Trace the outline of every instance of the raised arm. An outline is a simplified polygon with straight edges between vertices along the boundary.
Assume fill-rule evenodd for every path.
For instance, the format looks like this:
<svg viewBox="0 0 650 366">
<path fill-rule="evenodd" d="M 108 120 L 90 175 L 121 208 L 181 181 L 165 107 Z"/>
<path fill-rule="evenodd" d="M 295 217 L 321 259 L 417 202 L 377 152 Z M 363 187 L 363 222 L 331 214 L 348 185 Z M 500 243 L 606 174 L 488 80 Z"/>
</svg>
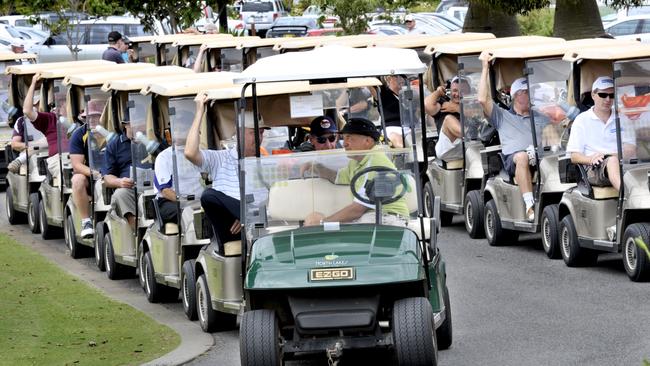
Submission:
<svg viewBox="0 0 650 366">
<path fill-rule="evenodd" d="M 199 148 L 200 136 L 200 130 L 203 116 L 205 109 L 204 107 L 207 100 L 207 95 L 201 95 L 196 101 L 196 106 L 195 117 L 188 133 L 186 144 L 184 152 L 186 158 L 195 165 L 201 167 L 203 164 L 203 158 Z"/>
<path fill-rule="evenodd" d="M 428 115 L 433 116 L 437 114 L 441 108 L 441 104 L 437 102 L 440 97 L 445 94 L 445 89 L 443 86 L 439 86 L 433 93 L 426 97 L 424 102 L 425 106 L 425 110 Z"/>
<path fill-rule="evenodd" d="M 492 113 L 493 103 L 491 99 L 489 87 L 489 60 L 490 54 L 484 51 L 479 57 L 482 62 L 482 72 L 479 84 L 478 93 L 478 99 L 483 109 L 484 115 L 489 119 Z"/>
<path fill-rule="evenodd" d="M 207 45 L 203 44 L 200 48 L 193 66 L 193 71 L 196 73 L 200 73 L 204 56 L 207 49 Z"/>
<path fill-rule="evenodd" d="M 38 116 L 37 111 L 34 110 L 33 105 L 33 98 L 35 90 L 37 84 L 40 79 L 40 75 L 37 73 L 32 77 L 32 81 L 30 86 L 26 94 L 23 104 L 23 113 L 29 120 L 34 121 Z"/>
</svg>

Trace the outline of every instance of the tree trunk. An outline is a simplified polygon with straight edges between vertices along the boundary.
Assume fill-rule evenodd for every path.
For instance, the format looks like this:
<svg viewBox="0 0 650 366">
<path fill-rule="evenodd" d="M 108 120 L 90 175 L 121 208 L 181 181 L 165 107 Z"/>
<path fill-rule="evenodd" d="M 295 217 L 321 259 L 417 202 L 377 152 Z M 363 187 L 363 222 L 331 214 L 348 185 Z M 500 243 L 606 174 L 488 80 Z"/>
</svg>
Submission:
<svg viewBox="0 0 650 366">
<path fill-rule="evenodd" d="M 493 33 L 496 37 L 521 36 L 520 28 L 515 15 L 508 15 L 491 7 L 470 1 L 468 12 L 466 16 L 463 28 L 463 32 L 486 32 Z"/>
<path fill-rule="evenodd" d="M 553 35 L 567 40 L 598 37 L 605 34 L 597 4 L 595 0 L 583 0 L 579 1 L 573 0 L 557 0 L 555 10 Z"/>
<path fill-rule="evenodd" d="M 226 0 L 217 0 L 219 31 L 221 33 L 227 33 L 229 32 L 228 23 L 228 13 L 227 9 L 228 1 Z"/>
</svg>

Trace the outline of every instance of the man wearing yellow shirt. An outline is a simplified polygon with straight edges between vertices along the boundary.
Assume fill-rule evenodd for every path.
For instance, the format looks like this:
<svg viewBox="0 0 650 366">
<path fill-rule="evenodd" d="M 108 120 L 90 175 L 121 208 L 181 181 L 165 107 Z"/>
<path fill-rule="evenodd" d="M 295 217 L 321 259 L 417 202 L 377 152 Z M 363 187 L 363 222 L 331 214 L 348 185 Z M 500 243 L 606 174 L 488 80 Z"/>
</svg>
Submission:
<svg viewBox="0 0 650 366">
<path fill-rule="evenodd" d="M 316 164 L 313 168 L 322 177 L 339 184 L 350 184 L 352 178 L 359 170 L 378 166 L 395 169 L 394 165 L 377 144 L 380 135 L 373 123 L 365 118 L 351 118 L 341 131 L 343 138 L 343 145 L 346 151 L 371 151 L 364 155 L 351 155 L 347 166 L 335 172 Z M 323 222 L 341 222 L 364 221 L 361 217 L 368 213 L 375 214 L 369 210 L 374 210 L 374 205 L 368 204 L 355 198 L 353 202 L 328 217 L 318 212 L 311 213 L 305 220 L 305 225 L 317 225 Z M 405 197 L 401 198 L 394 202 L 383 206 L 381 211 L 385 214 L 406 219 L 409 215 Z M 375 172 L 370 172 L 358 179 L 355 184 L 355 190 L 362 196 L 366 196 L 364 189 L 365 183 L 368 179 L 374 179 Z"/>
</svg>

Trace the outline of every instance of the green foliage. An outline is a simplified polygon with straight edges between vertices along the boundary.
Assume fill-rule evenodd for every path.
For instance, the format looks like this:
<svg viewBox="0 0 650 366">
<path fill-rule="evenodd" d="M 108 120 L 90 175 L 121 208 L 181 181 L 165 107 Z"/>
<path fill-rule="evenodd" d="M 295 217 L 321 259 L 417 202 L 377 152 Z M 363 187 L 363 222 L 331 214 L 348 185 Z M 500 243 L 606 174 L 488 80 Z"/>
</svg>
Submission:
<svg viewBox="0 0 650 366">
<path fill-rule="evenodd" d="M 521 14 L 525 15 L 526 14 L 533 10 L 548 7 L 550 4 L 550 0 L 472 0 L 472 2 L 481 4 L 489 8 L 494 8 L 499 9 L 506 14 L 510 15 Z"/>
<path fill-rule="evenodd" d="M 554 13 L 553 9 L 546 8 L 542 9 L 533 10 L 526 15 L 518 15 L 517 19 L 519 23 L 522 35 L 553 36 Z"/>
<path fill-rule="evenodd" d="M 414 13 L 421 12 L 434 12 L 441 1 L 437 0 L 433 0 L 431 1 L 420 1 L 415 4 L 410 8 L 410 12 Z"/>
<path fill-rule="evenodd" d="M 194 0 L 187 1 L 185 0 L 160 0 L 156 1 L 136 0 L 126 0 L 122 1 L 122 7 L 133 14 L 139 14 L 142 23 L 146 29 L 150 30 L 154 29 L 155 20 L 162 21 L 168 19 L 172 32 L 179 32 L 183 29 L 191 26 L 200 18 L 202 13 L 201 2 Z"/>
<path fill-rule="evenodd" d="M 322 9 L 331 8 L 334 14 L 338 15 L 340 19 L 337 25 L 342 28 L 345 34 L 357 34 L 365 32 L 368 26 L 369 17 L 366 15 L 375 9 L 375 2 L 363 0 L 314 0 L 313 4 L 320 6 Z"/>
<path fill-rule="evenodd" d="M 643 5 L 644 1 L 642 0 L 605 0 L 605 3 L 609 6 L 615 9 L 620 9 L 628 7 L 634 7 Z"/>
<path fill-rule="evenodd" d="M 68 274 L 42 256 L 2 234 L 0 240 L 0 304 L 3 314 L 0 323 L 0 347 L 3 351 L 0 365 L 97 365 L 112 364 L 116 365 L 141 364 L 170 352 L 180 343 L 180 337 L 169 328 L 155 322 L 148 316 L 127 305 L 110 299 L 84 282 Z"/>
</svg>

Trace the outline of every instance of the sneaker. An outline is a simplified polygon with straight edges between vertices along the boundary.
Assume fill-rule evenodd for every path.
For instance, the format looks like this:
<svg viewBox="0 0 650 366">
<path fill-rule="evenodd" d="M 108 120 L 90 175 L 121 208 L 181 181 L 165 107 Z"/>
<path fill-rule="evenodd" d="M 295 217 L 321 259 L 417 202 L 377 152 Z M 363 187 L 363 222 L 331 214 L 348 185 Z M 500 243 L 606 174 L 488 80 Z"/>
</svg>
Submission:
<svg viewBox="0 0 650 366">
<path fill-rule="evenodd" d="M 534 206 L 532 206 L 528 208 L 526 213 L 526 217 L 528 221 L 533 222 L 535 218 Z"/>
<path fill-rule="evenodd" d="M 9 172 L 11 172 L 15 174 L 19 173 L 20 168 L 22 164 L 20 160 L 19 159 L 15 159 L 9 163 L 7 168 Z"/>
<path fill-rule="evenodd" d="M 93 237 L 94 235 L 94 229 L 91 221 L 87 221 L 82 223 L 81 237 L 84 239 L 88 239 Z"/>
<path fill-rule="evenodd" d="M 612 225 L 612 226 L 606 228 L 606 230 L 609 241 L 614 241 L 616 237 L 616 225 Z"/>
</svg>

